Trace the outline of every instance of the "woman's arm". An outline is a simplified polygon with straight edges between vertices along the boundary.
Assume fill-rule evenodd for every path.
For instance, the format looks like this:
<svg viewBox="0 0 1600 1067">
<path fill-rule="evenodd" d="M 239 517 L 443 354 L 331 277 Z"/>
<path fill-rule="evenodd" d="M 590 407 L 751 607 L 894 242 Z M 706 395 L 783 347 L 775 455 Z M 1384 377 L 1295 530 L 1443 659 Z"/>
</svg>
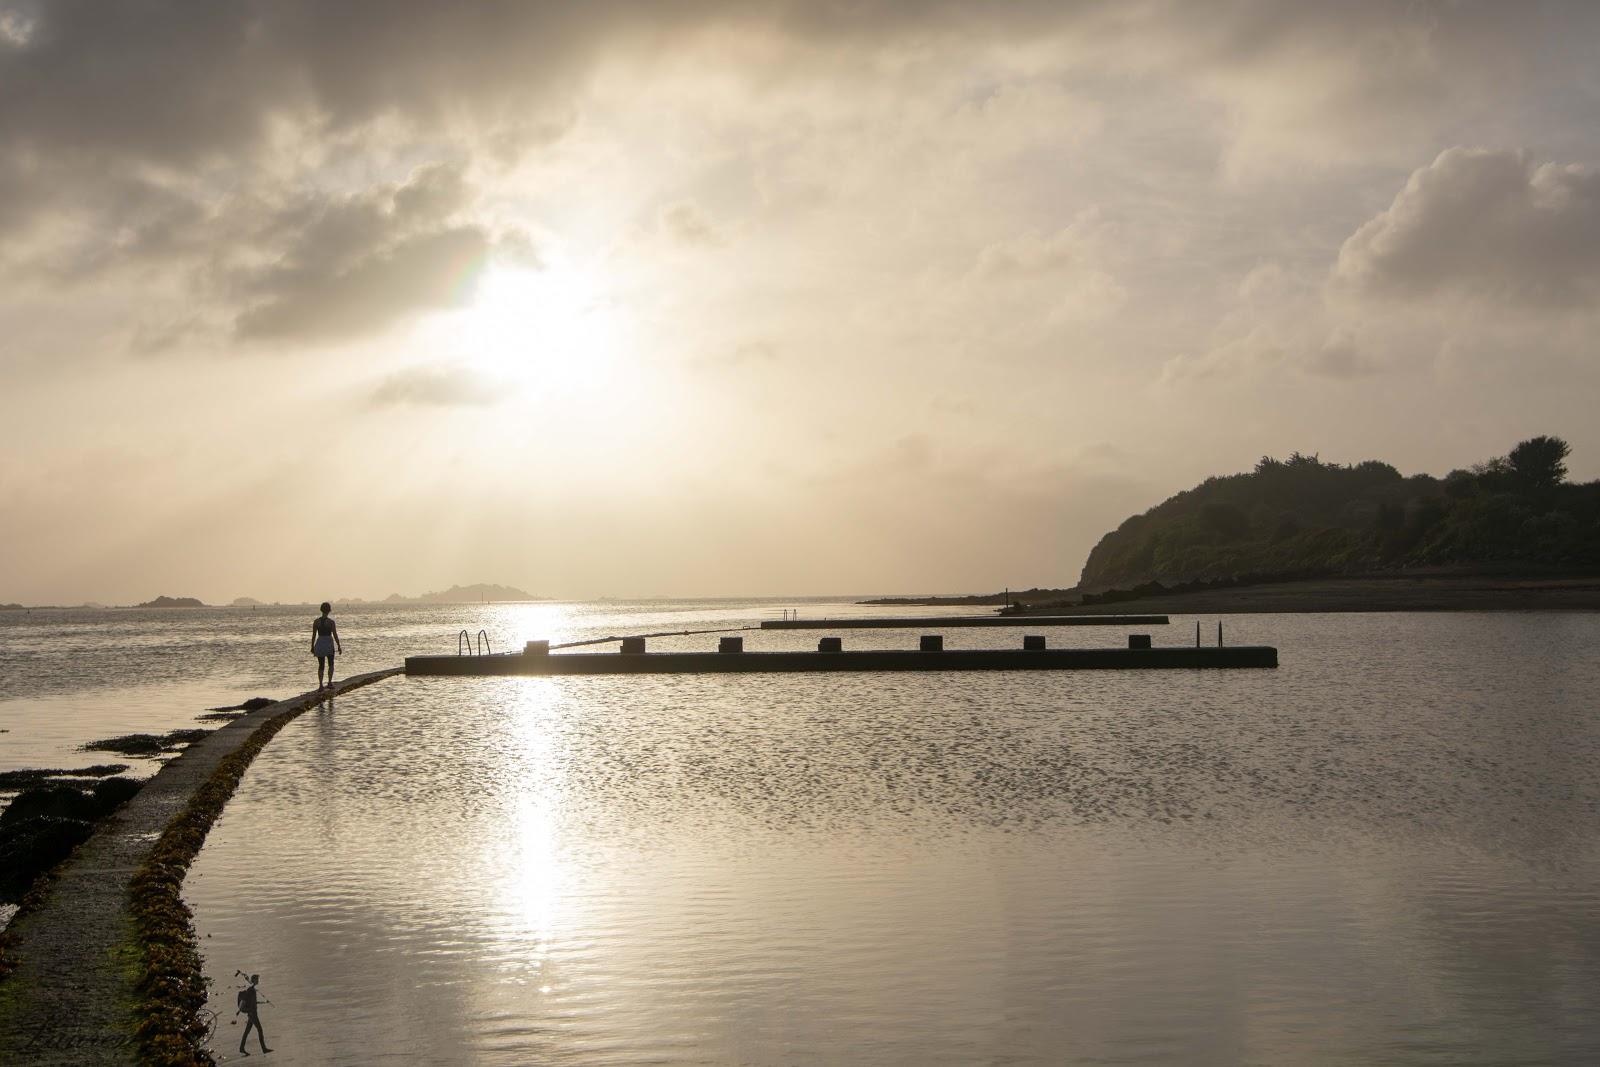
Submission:
<svg viewBox="0 0 1600 1067">
<path fill-rule="evenodd" d="M 337 653 L 342 655 L 342 643 L 339 637 L 336 623 L 330 617 L 330 626 L 332 635 L 335 641 Z"/>
<path fill-rule="evenodd" d="M 316 644 L 317 632 L 316 623 L 315 619 L 311 625 L 312 636 L 311 647 L 312 654 L 315 654 L 316 650 Z"/>
</svg>

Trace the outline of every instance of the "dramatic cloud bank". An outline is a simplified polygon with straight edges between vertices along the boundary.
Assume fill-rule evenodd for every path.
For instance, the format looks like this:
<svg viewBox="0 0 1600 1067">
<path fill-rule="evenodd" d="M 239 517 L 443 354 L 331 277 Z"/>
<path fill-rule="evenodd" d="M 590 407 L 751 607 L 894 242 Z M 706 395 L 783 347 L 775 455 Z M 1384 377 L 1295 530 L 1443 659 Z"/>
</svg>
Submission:
<svg viewBox="0 0 1600 1067">
<path fill-rule="evenodd" d="M 304 598 L 305 587 L 361 593 L 489 579 L 559 594 L 984 588 L 1072 581 L 1097 534 L 1177 487 L 1293 449 L 1441 472 L 1540 432 L 1568 437 L 1576 476 L 1600 473 L 1596 299 L 1600 294 L 1599 6 L 1586 3 L 1034 0 L 1017 3 L 597 0 L 593 3 L 0 0 L 0 600 L 145 599 L 160 591 Z M 340 547 L 319 554 L 314 532 L 235 517 L 329 515 Z"/>
<path fill-rule="evenodd" d="M 1361 227 L 1339 250 L 1338 278 L 1368 294 L 1406 298 L 1453 294 L 1497 302 L 1559 308 L 1591 306 L 1600 290 L 1600 169 L 1582 165 L 1535 161 L 1527 151 L 1452 148 L 1413 174 L 1391 207 Z"/>
</svg>

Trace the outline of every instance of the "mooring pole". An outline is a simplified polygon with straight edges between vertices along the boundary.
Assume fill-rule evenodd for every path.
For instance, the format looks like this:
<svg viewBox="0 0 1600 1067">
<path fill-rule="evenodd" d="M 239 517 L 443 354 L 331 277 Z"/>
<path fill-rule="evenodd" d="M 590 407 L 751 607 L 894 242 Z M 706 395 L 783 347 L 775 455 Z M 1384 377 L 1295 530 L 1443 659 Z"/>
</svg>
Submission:
<svg viewBox="0 0 1600 1067">
<path fill-rule="evenodd" d="M 1195 624 L 1195 647 L 1201 647 L 1201 625 L 1198 619 Z"/>
<path fill-rule="evenodd" d="M 1219 620 L 1217 626 L 1217 644 L 1219 648 L 1223 646 L 1223 628 L 1221 620 Z"/>
</svg>

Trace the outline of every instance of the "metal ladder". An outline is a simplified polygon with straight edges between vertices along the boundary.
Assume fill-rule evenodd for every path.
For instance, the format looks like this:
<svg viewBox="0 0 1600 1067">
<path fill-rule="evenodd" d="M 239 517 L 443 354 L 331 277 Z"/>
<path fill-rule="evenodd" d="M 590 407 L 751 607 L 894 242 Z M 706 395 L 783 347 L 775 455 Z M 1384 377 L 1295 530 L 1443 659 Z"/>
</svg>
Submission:
<svg viewBox="0 0 1600 1067">
<path fill-rule="evenodd" d="M 485 629 L 480 629 L 476 639 L 476 650 L 474 646 L 474 640 L 467 629 L 462 629 L 458 635 L 458 642 L 457 655 L 488 655 L 493 653 L 489 638 Z"/>
</svg>

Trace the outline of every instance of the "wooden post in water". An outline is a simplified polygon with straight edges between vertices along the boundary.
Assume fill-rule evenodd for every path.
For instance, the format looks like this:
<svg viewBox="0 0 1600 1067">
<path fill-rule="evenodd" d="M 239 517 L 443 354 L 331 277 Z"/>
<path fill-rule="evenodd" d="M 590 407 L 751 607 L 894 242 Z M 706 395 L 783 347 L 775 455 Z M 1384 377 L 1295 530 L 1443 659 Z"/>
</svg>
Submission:
<svg viewBox="0 0 1600 1067">
<path fill-rule="evenodd" d="M 1198 619 L 1195 625 L 1195 647 L 1201 647 L 1201 625 Z"/>
<path fill-rule="evenodd" d="M 1221 620 L 1219 620 L 1217 626 L 1217 644 L 1219 648 L 1223 646 L 1223 628 Z"/>
</svg>

